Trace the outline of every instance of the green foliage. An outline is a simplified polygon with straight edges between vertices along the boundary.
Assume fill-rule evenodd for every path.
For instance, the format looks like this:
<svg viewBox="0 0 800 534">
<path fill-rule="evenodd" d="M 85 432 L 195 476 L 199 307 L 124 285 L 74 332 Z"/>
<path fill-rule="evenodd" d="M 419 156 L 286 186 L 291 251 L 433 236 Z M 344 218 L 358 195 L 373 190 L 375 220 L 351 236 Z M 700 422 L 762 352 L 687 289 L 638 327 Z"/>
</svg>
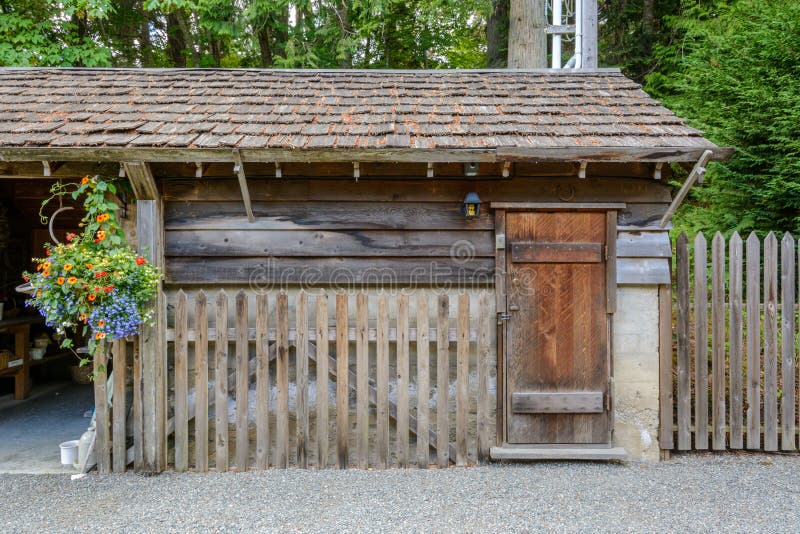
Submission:
<svg viewBox="0 0 800 534">
<path fill-rule="evenodd" d="M 245 0 L 238 2 L 223 0 L 72 0 L 61 2 L 49 0 L 0 0 L 0 65 L 19 66 L 49 66 L 241 67 L 326 68 L 474 68 L 486 65 L 486 24 L 491 0 Z"/>
<path fill-rule="evenodd" d="M 113 10 L 113 4 L 105 0 L 73 0 L 61 2 L 42 0 L 20 0 L 12 3 L 0 1 L 0 66 L 81 66 L 94 67 L 110 65 L 111 50 L 94 42 L 94 33 L 99 31 L 101 24 Z"/>
<path fill-rule="evenodd" d="M 706 132 L 708 137 L 719 145 L 736 147 L 736 152 L 731 161 L 710 166 L 705 186 L 695 189 L 686 208 L 678 217 L 677 223 L 689 231 L 713 230 L 766 233 L 770 230 L 800 231 L 800 60 L 800 3 L 772 0 L 739 0 L 732 2 L 719 2 L 716 6 L 694 5 L 681 16 L 669 18 L 667 22 L 671 30 L 684 36 L 672 45 L 656 47 L 656 57 L 663 66 L 662 72 L 650 75 L 647 80 L 647 90 L 680 115 L 691 118 L 691 123 Z"/>
</svg>

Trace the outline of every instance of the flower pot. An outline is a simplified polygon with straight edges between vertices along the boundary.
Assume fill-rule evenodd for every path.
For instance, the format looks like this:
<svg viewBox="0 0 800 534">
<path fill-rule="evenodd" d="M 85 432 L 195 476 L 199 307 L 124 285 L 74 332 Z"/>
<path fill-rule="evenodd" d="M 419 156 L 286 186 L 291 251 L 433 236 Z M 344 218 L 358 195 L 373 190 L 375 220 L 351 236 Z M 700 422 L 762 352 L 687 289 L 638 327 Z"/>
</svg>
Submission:
<svg viewBox="0 0 800 534">
<path fill-rule="evenodd" d="M 69 441 L 63 442 L 59 445 L 61 454 L 61 465 L 67 465 L 72 466 L 76 462 L 78 457 L 79 440 L 71 440 Z"/>
</svg>

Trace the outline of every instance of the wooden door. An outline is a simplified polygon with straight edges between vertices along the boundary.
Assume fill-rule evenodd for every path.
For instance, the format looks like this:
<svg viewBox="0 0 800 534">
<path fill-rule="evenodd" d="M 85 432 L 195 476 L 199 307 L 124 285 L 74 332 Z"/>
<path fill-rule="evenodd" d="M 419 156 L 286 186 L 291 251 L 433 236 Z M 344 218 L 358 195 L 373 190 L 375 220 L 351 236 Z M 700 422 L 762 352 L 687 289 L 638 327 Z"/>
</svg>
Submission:
<svg viewBox="0 0 800 534">
<path fill-rule="evenodd" d="M 605 212 L 510 212 L 506 215 L 508 327 L 506 387 L 507 439 L 509 443 L 546 444 L 608 443 L 610 439 L 609 358 L 609 316 L 607 312 L 607 218 Z"/>
</svg>

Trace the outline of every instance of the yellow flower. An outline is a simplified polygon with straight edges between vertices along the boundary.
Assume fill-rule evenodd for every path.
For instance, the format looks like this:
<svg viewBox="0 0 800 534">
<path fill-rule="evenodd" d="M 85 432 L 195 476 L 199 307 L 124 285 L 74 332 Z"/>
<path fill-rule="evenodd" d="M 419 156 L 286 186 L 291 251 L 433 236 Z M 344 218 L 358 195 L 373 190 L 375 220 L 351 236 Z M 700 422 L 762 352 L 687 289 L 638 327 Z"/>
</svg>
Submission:
<svg viewBox="0 0 800 534">
<path fill-rule="evenodd" d="M 71 285 L 71 284 L 75 284 L 77 282 L 77 278 L 75 277 L 69 277 L 67 281 L 67 283 Z"/>
<path fill-rule="evenodd" d="M 105 337 L 105 333 L 101 332 L 97 332 L 95 335 L 95 339 L 97 340 L 104 339 Z"/>
<path fill-rule="evenodd" d="M 72 269 L 73 265 L 69 263 L 66 263 L 64 266 L 64 270 L 66 271 L 70 271 Z"/>
<path fill-rule="evenodd" d="M 50 269 L 51 265 L 51 263 L 49 262 L 44 262 L 43 265 L 43 269 L 48 270 Z"/>
<path fill-rule="evenodd" d="M 109 219 L 109 215 L 105 213 L 101 214 L 96 217 L 97 222 L 101 223 L 106 221 Z"/>
<path fill-rule="evenodd" d="M 86 263 L 86 268 L 90 270 L 92 270 L 94 268 L 93 264 L 89 263 L 87 265 Z"/>
<path fill-rule="evenodd" d="M 50 272 L 49 269 L 47 269 L 43 271 L 42 276 L 44 277 L 48 277 L 50 276 Z"/>
<path fill-rule="evenodd" d="M 59 277 L 57 278 L 57 282 L 59 285 L 63 285 L 64 281 L 65 281 L 64 277 Z"/>
</svg>

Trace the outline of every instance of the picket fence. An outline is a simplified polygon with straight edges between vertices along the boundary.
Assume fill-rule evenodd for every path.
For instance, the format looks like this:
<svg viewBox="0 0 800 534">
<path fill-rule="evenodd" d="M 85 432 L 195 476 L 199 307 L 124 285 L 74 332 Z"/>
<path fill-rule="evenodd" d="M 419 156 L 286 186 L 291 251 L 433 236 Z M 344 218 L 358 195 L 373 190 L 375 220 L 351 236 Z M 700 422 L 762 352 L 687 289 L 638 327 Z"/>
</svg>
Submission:
<svg viewBox="0 0 800 534">
<path fill-rule="evenodd" d="M 727 242 L 718 232 L 711 241 L 711 263 L 708 262 L 708 244 L 704 234 L 698 233 L 692 247 L 686 234 L 681 234 L 676 241 L 676 353 L 673 391 L 675 402 L 674 433 L 674 448 L 678 450 L 707 450 L 746 449 L 772 451 L 794 451 L 798 447 L 797 402 L 797 304 L 800 286 L 797 282 L 799 251 L 795 252 L 795 239 L 786 233 L 779 243 L 774 233 L 769 233 L 762 243 L 756 234 L 750 234 L 745 243 L 736 232 Z M 709 297 L 709 266 L 710 270 L 710 302 Z"/>
<path fill-rule="evenodd" d="M 487 291 L 479 293 L 477 314 L 471 315 L 469 294 L 460 294 L 451 319 L 449 295 L 418 291 L 413 295 L 334 294 L 335 316 L 328 320 L 328 294 L 299 292 L 289 295 L 283 291 L 275 294 L 238 292 L 233 300 L 233 325 L 229 325 L 229 298 L 224 289 L 216 294 L 212 313 L 204 291 L 189 295 L 180 290 L 170 304 L 174 312 L 174 328 L 167 329 L 171 367 L 169 406 L 173 407 L 166 424 L 170 447 L 169 463 L 178 471 L 236 470 L 296 467 L 427 467 L 431 462 L 441 467 L 486 461 L 493 434 L 494 397 L 488 383 L 494 374 L 494 357 L 490 337 L 494 314 Z M 106 374 L 98 371 L 95 387 L 96 396 L 98 468 L 100 472 L 124 471 L 134 452 L 126 447 L 125 411 L 108 408 Z M 104 370 L 110 354 L 125 362 L 125 341 L 111 343 L 95 357 L 96 371 Z M 125 366 L 117 365 L 113 372 L 114 406 L 125 406 Z M 477 391 L 471 399 L 468 386 L 471 367 L 477 376 Z M 314 405 L 309 402 L 309 379 L 313 377 L 317 385 Z M 335 382 L 335 403 L 329 406 L 327 391 L 331 380 Z M 255 398 L 255 422 L 248 415 L 253 394 Z M 409 317 L 409 299 L 414 299 L 415 317 Z M 418 396 L 417 402 L 409 402 L 410 385 Z M 233 421 L 229 421 L 229 401 L 235 403 Z M 454 400 L 449 398 L 452 384 L 455 388 Z M 390 400 L 390 384 L 394 389 L 394 400 Z M 308 422 L 314 422 L 313 436 Z M 255 303 L 254 314 L 247 309 Z M 312 376 L 309 365 L 317 367 Z"/>
</svg>

